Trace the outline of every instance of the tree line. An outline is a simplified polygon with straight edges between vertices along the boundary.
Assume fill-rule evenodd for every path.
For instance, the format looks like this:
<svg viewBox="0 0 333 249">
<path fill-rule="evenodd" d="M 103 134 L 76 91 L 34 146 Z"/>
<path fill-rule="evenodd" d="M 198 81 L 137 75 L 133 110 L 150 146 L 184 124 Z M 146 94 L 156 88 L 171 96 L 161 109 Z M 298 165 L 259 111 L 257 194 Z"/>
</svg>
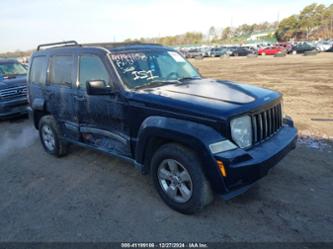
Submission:
<svg viewBox="0 0 333 249">
<path fill-rule="evenodd" d="M 313 4 L 306 6 L 299 14 L 293 15 L 289 17 L 282 20 L 279 24 L 275 34 L 279 41 L 283 41 L 296 40 L 294 41 L 303 40 L 333 39 L 333 4 L 327 7 L 325 5 L 313 3 Z"/>
<path fill-rule="evenodd" d="M 276 40 L 281 42 L 286 41 L 291 41 L 327 39 L 333 39 L 333 3 L 327 7 L 325 5 L 313 3 L 305 7 L 299 14 L 293 15 L 282 20 L 270 23 L 266 22 L 255 24 L 243 24 L 237 27 L 228 26 L 223 29 L 219 29 L 213 26 L 209 30 L 207 36 L 199 32 L 188 32 L 181 35 L 151 38 L 131 39 L 125 40 L 128 42 L 133 42 L 137 41 L 144 42 L 157 43 L 174 46 L 178 45 L 191 44 L 224 43 L 244 43 L 252 34 L 261 33 L 267 33 L 267 36 L 260 37 L 263 40 Z"/>
<path fill-rule="evenodd" d="M 276 22 L 272 23 L 266 22 L 255 24 L 247 25 L 249 24 L 244 24 L 237 27 L 227 27 L 223 29 L 219 29 L 213 26 L 209 30 L 207 35 L 201 32 L 186 32 L 188 33 L 173 36 L 157 37 L 149 38 L 131 39 L 127 39 L 123 42 L 132 42 L 153 43 L 157 43 L 170 46 L 184 45 L 188 44 L 189 45 L 205 44 L 214 43 L 240 43 L 244 42 L 247 37 L 253 33 L 257 33 L 264 32 L 268 30 L 276 30 L 278 23 Z"/>
</svg>

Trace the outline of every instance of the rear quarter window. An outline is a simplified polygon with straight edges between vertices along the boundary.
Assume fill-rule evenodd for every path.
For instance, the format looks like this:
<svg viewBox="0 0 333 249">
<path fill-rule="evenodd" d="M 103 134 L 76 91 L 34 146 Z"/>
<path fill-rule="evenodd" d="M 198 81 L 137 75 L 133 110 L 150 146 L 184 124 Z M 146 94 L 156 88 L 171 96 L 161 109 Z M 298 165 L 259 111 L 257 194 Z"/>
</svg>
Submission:
<svg viewBox="0 0 333 249">
<path fill-rule="evenodd" d="M 45 84 L 46 80 L 46 74 L 48 61 L 46 57 L 47 56 L 40 56 L 38 57 L 34 57 L 32 61 L 31 66 L 29 80 L 30 83 L 41 84 Z"/>
</svg>

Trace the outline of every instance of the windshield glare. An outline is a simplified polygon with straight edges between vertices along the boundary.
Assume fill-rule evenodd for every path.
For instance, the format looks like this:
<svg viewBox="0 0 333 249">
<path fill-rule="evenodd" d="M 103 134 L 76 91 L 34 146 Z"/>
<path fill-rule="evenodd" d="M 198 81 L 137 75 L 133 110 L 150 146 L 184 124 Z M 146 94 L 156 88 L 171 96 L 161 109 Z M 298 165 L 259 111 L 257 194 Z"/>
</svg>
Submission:
<svg viewBox="0 0 333 249">
<path fill-rule="evenodd" d="M 4 77 L 8 76 L 17 75 L 24 75 L 28 72 L 27 71 L 22 64 L 16 62 L 12 62 L 10 63 L 6 63 L 0 64 L 0 75 Z"/>
<path fill-rule="evenodd" d="M 187 61 L 178 53 L 174 51 L 162 50 L 150 50 L 148 51 L 143 51 L 112 53 L 111 57 L 117 69 L 125 84 L 130 88 L 136 88 L 147 85 L 154 82 L 165 83 L 165 84 L 185 78 L 196 78 L 201 77 L 191 64 Z"/>
</svg>

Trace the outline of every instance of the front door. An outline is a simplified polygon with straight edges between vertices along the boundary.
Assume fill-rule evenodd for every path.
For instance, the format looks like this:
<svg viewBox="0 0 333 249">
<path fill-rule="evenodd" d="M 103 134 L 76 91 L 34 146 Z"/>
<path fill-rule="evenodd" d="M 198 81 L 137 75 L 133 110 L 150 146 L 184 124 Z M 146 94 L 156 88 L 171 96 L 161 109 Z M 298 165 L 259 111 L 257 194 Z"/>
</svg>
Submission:
<svg viewBox="0 0 333 249">
<path fill-rule="evenodd" d="M 106 95 L 88 95 L 86 89 L 86 82 L 93 80 L 104 80 L 110 87 L 114 89 L 114 85 L 111 81 L 111 78 L 106 66 L 107 61 L 107 57 L 89 54 L 81 54 L 78 59 L 79 69 L 79 85 L 75 99 L 79 120 L 81 138 L 83 142 L 88 144 L 118 155 L 129 156 L 129 139 L 126 126 L 124 122 L 124 104 L 120 95 L 117 93 Z"/>
</svg>

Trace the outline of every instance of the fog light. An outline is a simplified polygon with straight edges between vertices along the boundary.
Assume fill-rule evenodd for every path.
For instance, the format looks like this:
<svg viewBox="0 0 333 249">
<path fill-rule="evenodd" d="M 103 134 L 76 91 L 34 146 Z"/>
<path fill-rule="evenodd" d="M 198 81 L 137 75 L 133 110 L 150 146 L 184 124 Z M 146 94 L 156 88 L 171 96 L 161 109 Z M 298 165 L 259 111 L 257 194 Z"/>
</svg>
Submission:
<svg viewBox="0 0 333 249">
<path fill-rule="evenodd" d="M 224 165 L 222 161 L 217 160 L 217 163 L 220 171 L 223 176 L 226 177 L 227 175 L 227 173 Z"/>
<path fill-rule="evenodd" d="M 228 140 L 225 140 L 215 143 L 209 145 L 210 150 L 213 154 L 217 154 L 218 153 L 227 151 L 232 150 L 237 148 L 237 146 L 230 141 Z"/>
</svg>

